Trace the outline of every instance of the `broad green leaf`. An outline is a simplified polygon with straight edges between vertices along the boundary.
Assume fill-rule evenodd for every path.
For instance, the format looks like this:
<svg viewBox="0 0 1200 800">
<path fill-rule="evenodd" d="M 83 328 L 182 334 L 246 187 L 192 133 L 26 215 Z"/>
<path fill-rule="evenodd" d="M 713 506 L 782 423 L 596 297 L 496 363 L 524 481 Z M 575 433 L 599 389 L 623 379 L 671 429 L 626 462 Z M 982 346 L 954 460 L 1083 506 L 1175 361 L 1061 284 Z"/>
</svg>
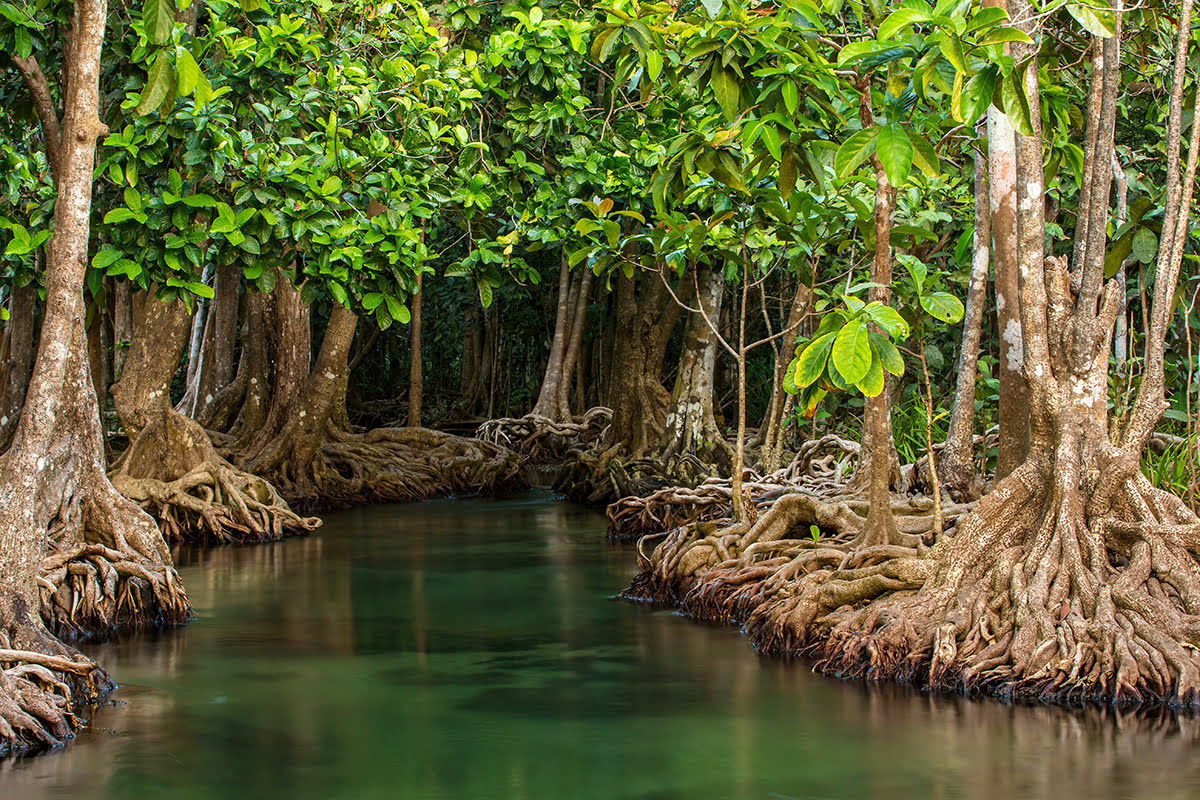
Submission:
<svg viewBox="0 0 1200 800">
<path fill-rule="evenodd" d="M 845 324 L 835 338 L 831 352 L 833 365 L 842 381 L 848 384 L 857 384 L 867 373 L 871 364 L 871 350 L 867 333 L 867 325 L 865 320 L 860 319 Z"/>
<path fill-rule="evenodd" d="M 913 146 L 906 131 L 897 122 L 880 126 L 876 147 L 876 152 L 892 187 L 901 187 L 908 178 L 913 162 Z"/>
<path fill-rule="evenodd" d="M 1110 38 L 1114 35 L 1115 27 L 1115 15 L 1107 0 L 1087 0 L 1081 3 L 1067 3 L 1067 10 L 1088 32 L 1101 38 Z"/>
<path fill-rule="evenodd" d="M 782 159 L 781 143 L 779 133 L 775 125 L 763 125 L 761 135 L 764 143 L 774 159 L 778 162 Z"/>
<path fill-rule="evenodd" d="M 869 336 L 872 349 L 879 358 L 884 370 L 898 377 L 903 375 L 905 370 L 904 361 L 898 349 L 892 341 L 885 336 L 870 330 Z"/>
<path fill-rule="evenodd" d="M 939 175 L 941 163 L 937 152 L 925 137 L 914 131 L 910 131 L 910 139 L 913 146 L 913 164 L 924 173 L 929 176 Z"/>
<path fill-rule="evenodd" d="M 165 44 L 170 40 L 176 17 L 174 0 L 143 0 L 143 11 L 142 18 L 146 36 L 150 43 L 158 45 Z"/>
<path fill-rule="evenodd" d="M 959 100 L 959 118 L 969 123 L 978 119 L 987 113 L 987 109 L 991 105 L 1000 71 L 996 65 L 987 65 L 969 80 L 965 84 Z"/>
<path fill-rule="evenodd" d="M 785 80 L 781 90 L 787 112 L 792 115 L 796 113 L 798 106 L 799 95 L 795 83 L 790 80 Z"/>
<path fill-rule="evenodd" d="M 920 296 L 920 304 L 925 311 L 935 318 L 943 322 L 953 324 L 959 322 L 962 318 L 964 311 L 963 303 L 956 297 L 946 292 L 935 292 L 930 294 Z"/>
<path fill-rule="evenodd" d="M 180 48 L 176 61 L 177 85 L 177 95 L 182 96 L 188 96 L 195 90 L 202 76 L 200 68 L 192 55 L 188 50 Z"/>
<path fill-rule="evenodd" d="M 704 7 L 708 12 L 710 17 L 714 19 L 717 17 L 721 10 L 723 5 L 723 0 L 701 0 Z"/>
<path fill-rule="evenodd" d="M 845 178 L 867 159 L 875 151 L 877 138 L 880 132 L 880 127 L 876 126 L 854 133 L 839 147 L 834 159 L 835 172 L 839 178 Z"/>
<path fill-rule="evenodd" d="M 1001 104 L 1014 128 L 1024 136 L 1033 136 L 1032 115 L 1029 103 L 1022 82 L 1020 70 L 1015 70 L 1000 81 Z"/>
<path fill-rule="evenodd" d="M 719 104 L 727 120 L 732 121 L 736 120 L 740 110 L 740 82 L 737 76 L 733 71 L 720 66 L 714 62 L 711 73 L 710 85 Z"/>
<path fill-rule="evenodd" d="M 901 341 L 907 338 L 909 334 L 909 326 L 902 316 L 893 308 L 877 301 L 866 306 L 864 313 L 894 340 Z"/>
<path fill-rule="evenodd" d="M 993 26 L 1000 22 L 1007 20 L 1010 17 L 1005 9 L 995 6 L 989 6 L 980 9 L 970 17 L 964 32 L 968 33 Z"/>
<path fill-rule="evenodd" d="M 940 44 L 940 49 L 943 55 L 954 67 L 958 73 L 963 74 L 968 72 L 965 53 L 961 39 L 951 31 L 946 30 Z"/>
<path fill-rule="evenodd" d="M 116 208 L 107 212 L 103 220 L 107 224 L 113 224 L 127 221 L 136 217 L 133 211 L 127 208 Z"/>
<path fill-rule="evenodd" d="M 980 40 L 980 45 L 987 45 L 999 43 L 1031 43 L 1032 41 L 1028 35 L 1016 28 L 1010 27 L 1001 27 L 990 32 Z"/>
<path fill-rule="evenodd" d="M 661 52 L 655 49 L 651 49 L 647 54 L 646 58 L 647 64 L 647 75 L 651 81 L 657 80 L 663 68 L 663 56 Z"/>
<path fill-rule="evenodd" d="M 173 81 L 172 68 L 169 54 L 164 50 L 159 52 L 150 68 L 147 78 L 146 84 L 142 89 L 140 102 L 136 108 L 139 115 L 148 115 L 163 105 L 171 91 Z"/>
<path fill-rule="evenodd" d="M 806 387 L 818 380 L 825 371 L 827 360 L 835 339 L 836 333 L 831 332 L 815 338 L 800 354 L 796 362 L 793 379 L 797 387 Z"/>
<path fill-rule="evenodd" d="M 404 324 L 408 324 L 411 319 L 411 313 L 405 305 L 395 298 L 390 295 L 385 295 L 384 299 L 390 316 L 395 320 Z"/>
<path fill-rule="evenodd" d="M 1153 231 L 1141 226 L 1134 235 L 1132 241 L 1132 255 L 1145 265 L 1151 263 L 1158 251 L 1158 241 Z"/>
<path fill-rule="evenodd" d="M 111 248 L 103 248 L 92 259 L 91 266 L 97 269 L 105 269 L 123 256 L 123 253 L 119 250 Z"/>
<path fill-rule="evenodd" d="M 885 385 L 885 378 L 880 357 L 869 347 L 871 356 L 868 368 L 863 377 L 854 383 L 865 396 L 872 397 L 878 396 L 883 390 Z"/>
<path fill-rule="evenodd" d="M 890 15 L 885 20 L 879 27 L 877 37 L 880 41 L 890 39 L 903 29 L 914 24 L 931 21 L 932 17 L 928 9 L 909 7 L 902 7 Z"/>
</svg>

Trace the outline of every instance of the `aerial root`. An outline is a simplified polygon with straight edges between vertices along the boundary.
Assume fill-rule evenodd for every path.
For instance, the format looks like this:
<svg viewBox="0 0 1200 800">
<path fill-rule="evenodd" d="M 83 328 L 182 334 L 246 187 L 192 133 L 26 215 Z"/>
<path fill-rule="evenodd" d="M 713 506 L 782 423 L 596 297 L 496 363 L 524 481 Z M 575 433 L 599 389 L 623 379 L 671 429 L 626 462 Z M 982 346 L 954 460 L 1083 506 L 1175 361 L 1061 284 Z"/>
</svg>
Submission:
<svg viewBox="0 0 1200 800">
<path fill-rule="evenodd" d="M 135 478 L 118 471 L 111 476 L 114 487 L 153 516 L 167 541 L 212 544 L 259 542 L 278 540 L 286 535 L 310 532 L 320 525 L 320 519 L 296 515 L 270 483 L 261 478 L 237 469 L 223 461 L 204 461 L 176 480 L 163 481 L 147 478 Z"/>
<path fill-rule="evenodd" d="M 98 543 L 81 544 L 63 549 L 52 541 L 37 579 L 40 594 L 42 619 L 51 632 L 62 638 L 73 638 L 122 626 L 168 625 L 185 623 L 190 613 L 190 607 L 175 569 L 168 565 L 154 564 Z"/>
</svg>

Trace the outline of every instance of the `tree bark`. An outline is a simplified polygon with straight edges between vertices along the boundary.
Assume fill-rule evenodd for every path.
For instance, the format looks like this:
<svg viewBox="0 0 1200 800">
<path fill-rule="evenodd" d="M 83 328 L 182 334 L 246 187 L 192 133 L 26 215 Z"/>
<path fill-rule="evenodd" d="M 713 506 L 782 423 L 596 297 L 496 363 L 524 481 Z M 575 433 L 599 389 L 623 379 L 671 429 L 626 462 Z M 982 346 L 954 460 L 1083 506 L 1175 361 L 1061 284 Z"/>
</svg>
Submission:
<svg viewBox="0 0 1200 800">
<path fill-rule="evenodd" d="M 974 404 L 983 314 L 988 282 L 991 235 L 987 160 L 983 153 L 977 153 L 975 159 L 975 216 L 972 266 L 962 326 L 963 330 L 954 401 L 944 446 L 938 464 L 938 473 L 943 487 L 957 501 L 972 499 L 979 494 L 974 468 Z"/>
<path fill-rule="evenodd" d="M 1015 133 L 1007 116 L 994 107 L 989 107 L 988 118 L 990 212 L 993 243 L 993 257 L 1000 346 L 998 371 L 999 391 L 998 408 L 1000 435 L 997 458 L 996 479 L 1004 478 L 1023 462 L 1029 446 L 1029 411 L 1028 388 L 1023 372 L 1023 353 L 1021 319 L 1019 310 L 1018 237 L 1017 231 Z"/>
<path fill-rule="evenodd" d="M 407 427 L 421 427 L 422 420 L 423 368 L 421 347 L 422 323 L 421 319 L 422 303 L 422 274 L 418 272 L 416 276 L 416 290 L 412 297 L 411 304 L 410 337 L 410 361 Z"/>
<path fill-rule="evenodd" d="M 714 410 L 714 387 L 719 339 L 709 322 L 720 318 L 722 301 L 725 291 L 723 271 L 720 267 L 708 264 L 695 266 L 696 301 L 705 313 L 690 313 L 670 409 L 657 449 L 664 461 L 680 454 L 697 457 L 708 469 L 728 474 L 733 462 L 733 451 L 716 422 Z"/>
<path fill-rule="evenodd" d="M 33 362 L 37 303 L 37 287 L 33 283 L 22 287 L 14 287 L 11 291 L 9 302 L 9 318 L 5 324 L 4 335 L 4 381 L 0 388 L 0 447 L 6 446 L 18 419 L 24 402 Z"/>
<path fill-rule="evenodd" d="M 107 133 L 98 116 L 100 60 L 107 14 L 105 0 L 79 0 L 74 4 L 69 61 L 71 70 L 63 100 L 62 143 L 53 232 L 49 242 L 46 275 L 46 309 L 35 366 L 12 444 L 0 462 L 0 647 L 33 653 L 12 661 L 30 663 L 40 655 L 75 663 L 71 670 L 55 669 L 55 680 L 73 685 L 37 684 L 10 668 L 0 675 L 0 748 L 10 750 L 54 744 L 71 735 L 78 722 L 70 714 L 73 703 L 87 703 L 108 680 L 94 664 L 55 638 L 43 623 L 60 632 L 105 631 L 120 623 L 182 623 L 191 612 L 166 547 L 151 518 L 115 491 L 105 475 L 104 446 L 95 391 L 89 374 L 82 288 L 87 267 L 94 157 L 97 139 Z"/>
<path fill-rule="evenodd" d="M 559 396 L 561 392 L 561 386 L 566 378 L 563 363 L 569 329 L 571 306 L 571 276 L 567 254 L 564 249 L 560 255 L 560 267 L 554 329 L 549 356 L 538 398 L 530 414 L 558 422 L 564 421 L 560 413 Z"/>
<path fill-rule="evenodd" d="M 565 420 L 572 418 L 570 399 L 572 375 L 579 375 L 579 354 L 583 335 L 587 321 L 587 311 L 591 298 L 593 273 L 584 267 L 580 272 L 578 283 L 574 293 L 574 304 L 568 327 L 569 334 L 562 364 L 562 377 L 560 381 L 556 401 L 560 417 Z M 586 408 L 586 401 L 581 390 L 576 392 L 579 403 Z"/>
<path fill-rule="evenodd" d="M 797 286 L 790 308 L 785 329 L 793 332 L 784 336 L 780 351 L 777 355 L 771 396 L 761 428 L 763 432 L 760 448 L 760 458 L 764 472 L 772 472 L 782 467 L 782 452 L 787 429 L 786 421 L 795 396 L 784 390 L 784 378 L 792 360 L 793 351 L 801 322 L 810 312 L 813 294 L 811 288 L 798 280 Z"/>
<path fill-rule="evenodd" d="M 190 409 L 182 409 L 186 415 L 197 419 L 203 416 L 221 390 L 232 382 L 234 375 L 234 358 L 236 345 L 240 287 L 242 270 L 239 264 L 220 265 L 216 271 L 214 286 L 214 296 L 208 307 L 201 346 L 202 353 L 197 370 L 196 382 Z"/>
</svg>

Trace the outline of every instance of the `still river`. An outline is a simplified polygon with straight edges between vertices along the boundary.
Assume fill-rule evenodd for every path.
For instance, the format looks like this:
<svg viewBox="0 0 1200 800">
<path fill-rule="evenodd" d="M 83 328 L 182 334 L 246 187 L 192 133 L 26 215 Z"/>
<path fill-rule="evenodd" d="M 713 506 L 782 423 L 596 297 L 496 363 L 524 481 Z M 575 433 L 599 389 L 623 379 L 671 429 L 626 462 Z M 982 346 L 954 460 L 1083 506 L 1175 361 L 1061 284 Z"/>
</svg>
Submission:
<svg viewBox="0 0 1200 800">
<path fill-rule="evenodd" d="M 369 507 L 329 515 L 317 535 L 264 546 L 184 551 L 177 558 L 198 618 L 184 629 L 85 646 L 123 685 L 77 741 L 59 753 L 0 763 L 0 799 L 117 798 L 160 800 L 267 798 L 449 800 L 670 800 L 826 798 L 1157 798 L 1200 798 L 1200 724 L 1195 720 L 1152 720 L 930 697 L 894 688 L 873 689 L 814 676 L 804 665 L 759 657 L 737 632 L 612 600 L 633 574 L 634 551 L 605 543 L 603 516 L 535 493 L 502 500 L 463 500 Z"/>
</svg>

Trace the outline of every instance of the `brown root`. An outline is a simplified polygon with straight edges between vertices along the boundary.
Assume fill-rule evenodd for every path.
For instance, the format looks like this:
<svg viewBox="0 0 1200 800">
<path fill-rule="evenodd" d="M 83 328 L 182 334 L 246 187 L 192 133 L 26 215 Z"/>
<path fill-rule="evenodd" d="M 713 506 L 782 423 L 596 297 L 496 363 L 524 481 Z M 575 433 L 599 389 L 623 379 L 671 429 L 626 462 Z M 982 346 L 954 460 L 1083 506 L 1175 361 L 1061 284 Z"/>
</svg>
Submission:
<svg viewBox="0 0 1200 800">
<path fill-rule="evenodd" d="M 838 506 L 784 496 L 754 526 L 698 523 L 671 531 L 654 550 L 626 596 L 674 605 L 698 617 L 743 624 L 760 650 L 810 657 L 818 671 L 842 677 L 899 681 L 937 690 L 988 693 L 1008 698 L 1065 703 L 1200 705 L 1200 521 L 1176 498 L 1153 488 L 1139 472 L 1120 480 L 1111 496 L 1094 495 L 1087 512 L 1068 479 L 1048 475 L 1030 463 L 1018 470 L 928 550 L 923 545 L 858 548 L 846 523 L 828 541 L 800 542 L 792 531 L 811 518 L 824 528 L 837 520 L 861 519 L 845 504 Z"/>
<path fill-rule="evenodd" d="M 597 406 L 590 409 L 582 416 L 566 421 L 556 421 L 544 416 L 530 414 L 520 418 L 505 418 L 490 420 L 479 426 L 475 433 L 476 438 L 513 450 L 525 458 L 528 463 L 536 465 L 556 465 L 564 461 L 567 451 L 578 448 L 595 450 L 608 428 L 612 415 L 611 409 Z"/>
<path fill-rule="evenodd" d="M 294 448 L 267 477 L 278 487 L 281 494 L 297 507 L 315 509 L 334 508 L 373 502 L 402 502 L 460 494 L 495 494 L 527 487 L 524 465 L 516 454 L 498 445 L 422 428 L 381 428 L 362 434 L 341 433 L 319 447 L 311 459 L 294 457 L 304 453 L 304 448 Z"/>
<path fill-rule="evenodd" d="M 11 609 L 16 612 L 0 634 L 0 756 L 4 756 L 58 747 L 73 736 L 80 726 L 80 715 L 96 704 L 102 694 L 114 688 L 108 677 L 93 661 L 52 636 L 22 611 L 23 605 L 19 602 Z"/>
<path fill-rule="evenodd" d="M 290 534 L 309 532 L 321 525 L 316 517 L 302 517 L 294 513 L 272 485 L 263 479 L 237 469 L 222 460 L 203 462 L 175 480 L 163 481 L 150 478 L 135 478 L 119 472 L 110 476 L 115 488 L 155 517 L 165 538 L 172 542 L 195 542 L 215 544 L 273 541 Z"/>
</svg>

